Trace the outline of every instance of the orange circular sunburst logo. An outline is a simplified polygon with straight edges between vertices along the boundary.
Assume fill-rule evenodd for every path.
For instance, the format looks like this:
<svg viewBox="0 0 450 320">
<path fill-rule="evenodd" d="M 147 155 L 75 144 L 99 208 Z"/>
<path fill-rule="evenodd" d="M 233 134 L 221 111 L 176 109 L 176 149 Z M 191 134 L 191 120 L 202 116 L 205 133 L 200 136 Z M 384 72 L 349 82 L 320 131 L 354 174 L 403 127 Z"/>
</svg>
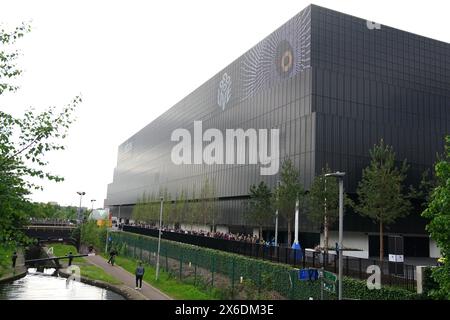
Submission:
<svg viewBox="0 0 450 320">
<path fill-rule="evenodd" d="M 290 76 L 294 66 L 294 55 L 293 50 L 289 42 L 285 40 L 281 40 L 277 46 L 276 55 L 275 60 L 276 68 L 280 76 L 284 78 Z"/>
<path fill-rule="evenodd" d="M 293 59 L 292 52 L 288 50 L 287 52 L 286 50 L 281 59 L 281 68 L 283 72 L 288 72 L 292 66 Z"/>
</svg>

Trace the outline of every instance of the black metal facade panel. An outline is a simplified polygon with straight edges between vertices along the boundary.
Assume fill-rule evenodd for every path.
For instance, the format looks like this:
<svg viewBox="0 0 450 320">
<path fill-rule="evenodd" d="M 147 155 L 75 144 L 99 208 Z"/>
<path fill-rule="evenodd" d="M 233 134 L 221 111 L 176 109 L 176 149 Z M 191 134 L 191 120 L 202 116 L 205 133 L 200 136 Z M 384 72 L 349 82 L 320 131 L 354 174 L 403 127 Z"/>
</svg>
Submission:
<svg viewBox="0 0 450 320">
<path fill-rule="evenodd" d="M 311 114 L 311 108 L 310 32 L 310 7 L 308 7 L 196 90 L 121 145 L 119 151 L 117 166 L 114 172 L 113 183 L 109 184 L 105 205 L 132 204 L 145 193 L 157 195 L 165 187 L 173 197 L 183 189 L 187 190 L 190 198 L 194 188 L 199 191 L 206 177 L 215 184 L 218 197 L 225 197 L 246 195 L 250 185 L 263 180 L 273 187 L 276 183 L 277 175 L 264 176 L 259 174 L 261 165 L 208 165 L 202 164 L 174 165 L 170 159 L 172 148 L 177 143 L 170 140 L 171 134 L 176 128 L 186 128 L 193 134 L 194 121 L 202 121 L 203 131 L 213 127 L 223 132 L 227 129 L 280 129 L 280 159 L 292 158 L 297 166 L 305 172 L 302 176 L 307 185 L 314 173 L 313 163 L 314 137 L 315 132 L 313 123 L 315 116 Z M 222 84 L 229 85 L 229 99 L 221 94 Z"/>
<path fill-rule="evenodd" d="M 398 160 L 407 159 L 410 166 L 408 183 L 418 183 L 422 172 L 432 166 L 436 159 L 436 153 L 443 152 L 444 136 L 450 132 L 450 45 L 445 43 L 398 30 L 382 25 L 378 28 L 368 28 L 367 21 L 320 7 L 312 6 L 312 34 L 311 54 L 313 77 L 312 109 L 316 114 L 316 175 L 326 163 L 333 169 L 347 172 L 346 185 L 347 191 L 354 192 L 361 177 L 362 169 L 369 164 L 369 150 L 382 139 L 394 148 Z"/>
<path fill-rule="evenodd" d="M 259 174 L 260 165 L 174 165 L 170 158 L 171 149 L 177 143 L 169 141 L 172 130 L 185 127 L 192 133 L 194 120 L 202 120 L 203 130 L 210 128 L 220 129 L 280 129 L 280 159 L 291 158 L 300 171 L 303 184 L 308 188 L 313 178 L 327 162 L 332 169 L 347 172 L 346 191 L 354 192 L 364 167 L 369 163 L 369 149 L 382 138 L 395 149 L 398 159 L 407 159 L 410 165 L 410 182 L 416 182 L 424 169 L 430 168 L 435 160 L 436 152 L 443 152 L 443 136 L 450 132 L 450 45 L 382 25 L 378 28 L 369 28 L 365 20 L 320 7 L 311 5 L 266 38 L 120 146 L 113 182 L 109 184 L 105 205 L 110 207 L 135 203 L 142 194 L 156 194 L 165 187 L 173 196 L 182 189 L 188 190 L 190 198 L 194 185 L 198 193 L 206 176 L 214 182 L 218 196 L 225 199 L 220 202 L 219 224 L 245 225 L 243 199 L 229 199 L 247 195 L 249 186 L 262 180 L 274 187 L 279 175 L 263 176 Z M 355 218 L 351 229 L 365 231 L 372 230 Z M 314 230 L 307 222 L 300 230 Z M 127 215 L 131 215 L 131 206 L 127 206 Z"/>
</svg>

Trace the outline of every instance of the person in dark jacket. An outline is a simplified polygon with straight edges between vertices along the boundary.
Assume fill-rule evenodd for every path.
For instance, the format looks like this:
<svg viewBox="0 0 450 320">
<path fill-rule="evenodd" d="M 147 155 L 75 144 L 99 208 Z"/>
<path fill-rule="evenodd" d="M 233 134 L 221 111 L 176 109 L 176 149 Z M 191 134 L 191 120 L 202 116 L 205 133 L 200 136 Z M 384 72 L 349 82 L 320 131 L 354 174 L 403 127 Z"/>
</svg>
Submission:
<svg viewBox="0 0 450 320">
<path fill-rule="evenodd" d="M 107 263 L 112 265 L 113 266 L 114 266 L 115 258 L 116 254 L 117 256 L 117 252 L 114 248 L 112 249 L 111 249 L 110 253 L 110 257 L 108 261 L 107 262 Z"/>
<path fill-rule="evenodd" d="M 141 290 L 142 286 L 142 282 L 145 271 L 145 269 L 142 265 L 142 261 L 141 263 L 140 261 L 135 271 L 136 283 L 136 290 Z"/>
<path fill-rule="evenodd" d="M 11 258 L 12 258 L 12 266 L 14 269 L 16 265 L 16 261 L 18 256 L 16 251 L 14 251 L 14 252 Z"/>
<path fill-rule="evenodd" d="M 73 255 L 72 252 L 69 252 L 68 255 L 68 266 L 71 266 L 72 264 L 73 259 Z"/>
</svg>

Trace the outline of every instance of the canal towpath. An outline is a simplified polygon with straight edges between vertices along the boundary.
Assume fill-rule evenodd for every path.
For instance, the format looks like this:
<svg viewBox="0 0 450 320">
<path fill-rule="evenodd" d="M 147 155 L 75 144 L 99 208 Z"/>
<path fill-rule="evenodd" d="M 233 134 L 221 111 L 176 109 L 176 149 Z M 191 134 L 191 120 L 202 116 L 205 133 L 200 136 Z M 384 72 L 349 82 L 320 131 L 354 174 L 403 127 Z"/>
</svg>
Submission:
<svg viewBox="0 0 450 320">
<path fill-rule="evenodd" d="M 25 260 L 24 255 L 22 250 L 17 250 L 17 255 L 16 266 L 13 270 L 12 266 L 9 271 L 4 274 L 0 277 L 0 283 L 8 282 L 21 278 L 26 275 L 27 271 L 27 269 L 25 265 Z"/>
<path fill-rule="evenodd" d="M 91 263 L 103 269 L 104 271 L 120 281 L 126 286 L 135 291 L 135 276 L 121 267 L 117 265 L 113 266 L 107 263 L 106 259 L 99 255 L 89 256 L 85 258 Z M 143 281 L 142 284 L 142 289 L 137 292 L 143 295 L 149 300 L 172 300 L 172 298 L 167 295 L 156 288 Z"/>
</svg>

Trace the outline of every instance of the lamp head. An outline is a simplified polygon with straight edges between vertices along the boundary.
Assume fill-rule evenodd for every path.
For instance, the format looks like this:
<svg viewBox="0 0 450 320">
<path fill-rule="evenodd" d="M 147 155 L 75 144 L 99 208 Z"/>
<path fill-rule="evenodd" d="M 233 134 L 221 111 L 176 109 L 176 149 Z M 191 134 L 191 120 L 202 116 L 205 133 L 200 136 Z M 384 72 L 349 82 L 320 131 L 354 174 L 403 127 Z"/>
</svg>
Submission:
<svg viewBox="0 0 450 320">
<path fill-rule="evenodd" d="M 345 172 L 341 172 L 337 171 L 338 172 L 330 173 L 325 174 L 325 177 L 330 177 L 343 178 L 345 176 Z"/>
</svg>

